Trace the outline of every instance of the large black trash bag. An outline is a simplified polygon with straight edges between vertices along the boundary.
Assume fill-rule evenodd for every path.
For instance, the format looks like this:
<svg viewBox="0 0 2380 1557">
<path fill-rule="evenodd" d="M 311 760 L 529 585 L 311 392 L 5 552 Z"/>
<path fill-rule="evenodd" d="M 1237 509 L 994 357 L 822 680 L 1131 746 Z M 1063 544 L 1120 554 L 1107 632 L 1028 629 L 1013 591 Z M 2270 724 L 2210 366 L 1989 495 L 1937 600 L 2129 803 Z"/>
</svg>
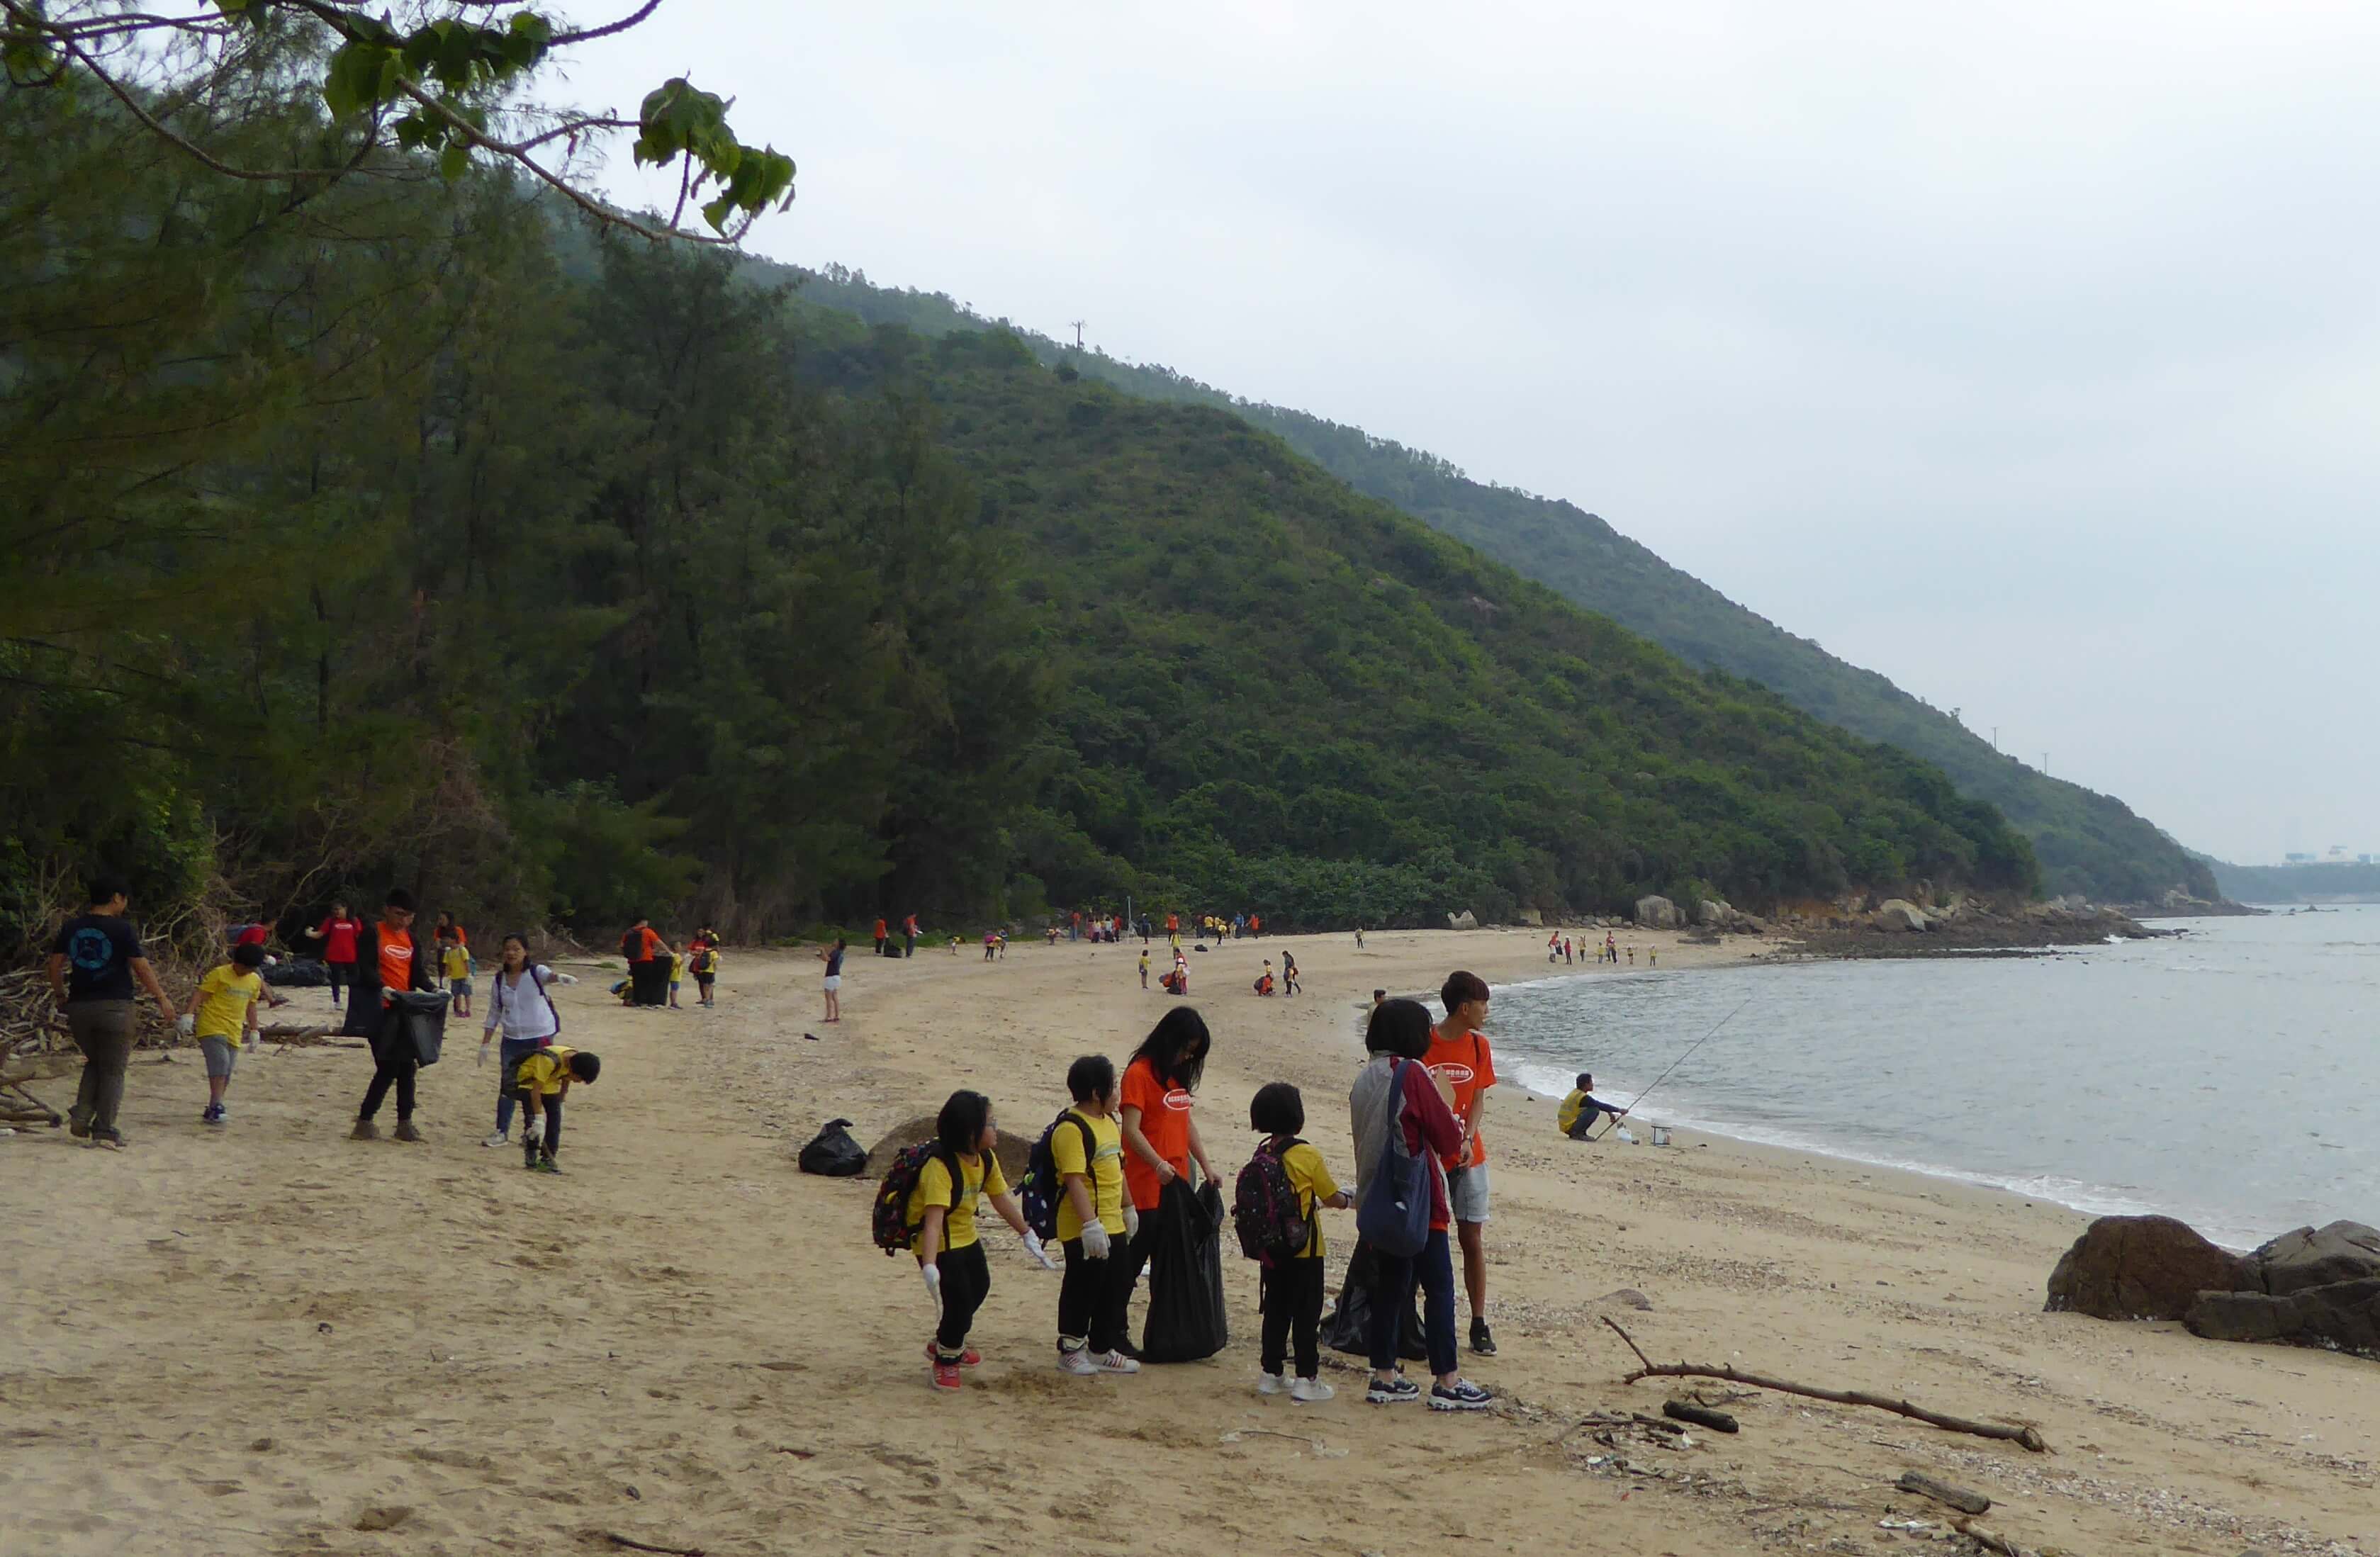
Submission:
<svg viewBox="0 0 2380 1557">
<path fill-rule="evenodd" d="M 1322 1344 L 1338 1352 L 1369 1357 L 1368 1322 L 1378 1274 L 1378 1255 L 1360 1238 L 1349 1262 L 1346 1278 L 1335 1309 L 1321 1320 Z M 1427 1360 L 1427 1351 L 1421 1316 L 1415 1293 L 1407 1293 L 1398 1348 L 1400 1358 L 1415 1361 Z"/>
<path fill-rule="evenodd" d="M 450 994 L 446 991 L 396 991 L 386 1018 L 386 1040 L 394 1044 L 400 1054 L 409 1052 L 419 1066 L 434 1065 L 440 1057 Z"/>
<path fill-rule="evenodd" d="M 854 1176 L 864 1173 L 868 1154 L 848 1133 L 849 1119 L 837 1118 L 824 1125 L 816 1137 L 800 1150 L 797 1161 L 801 1172 L 830 1176 Z"/>
<path fill-rule="evenodd" d="M 1145 1364 L 1197 1361 L 1222 1350 L 1229 1339 L 1222 1288 L 1220 1230 L 1225 1211 L 1220 1190 L 1210 1182 L 1194 1193 L 1178 1178 L 1164 1186 L 1158 1213 L 1164 1219 L 1153 1244 L 1148 1273 L 1149 1297 L 1139 1357 Z"/>
</svg>

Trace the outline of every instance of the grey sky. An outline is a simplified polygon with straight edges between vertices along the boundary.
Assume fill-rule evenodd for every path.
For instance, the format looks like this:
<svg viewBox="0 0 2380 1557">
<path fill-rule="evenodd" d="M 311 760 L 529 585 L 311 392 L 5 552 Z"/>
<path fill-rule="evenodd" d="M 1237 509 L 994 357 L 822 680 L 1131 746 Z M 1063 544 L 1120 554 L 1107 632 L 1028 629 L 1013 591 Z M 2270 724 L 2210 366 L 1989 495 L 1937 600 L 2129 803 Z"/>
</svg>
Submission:
<svg viewBox="0 0 2380 1557">
<path fill-rule="evenodd" d="M 574 67 L 575 96 L 621 106 L 674 70 L 737 99 L 737 128 L 797 158 L 800 199 L 755 235 L 758 251 L 940 291 L 1055 335 L 1081 316 L 1094 345 L 1433 450 L 1487 479 L 1572 499 L 1749 606 L 1948 709 L 2051 772 L 2116 793 L 2192 845 L 2251 862 L 2335 844 L 2380 852 L 2380 731 L 2362 697 L 2380 654 L 2374 417 L 2380 405 L 2373 189 L 2380 185 L 2380 10 L 2360 6 L 2067 5 L 1964 9 L 1907 5 L 1082 5 L 796 8 L 733 0 L 675 0 L 627 43 L 592 51 Z"/>
</svg>

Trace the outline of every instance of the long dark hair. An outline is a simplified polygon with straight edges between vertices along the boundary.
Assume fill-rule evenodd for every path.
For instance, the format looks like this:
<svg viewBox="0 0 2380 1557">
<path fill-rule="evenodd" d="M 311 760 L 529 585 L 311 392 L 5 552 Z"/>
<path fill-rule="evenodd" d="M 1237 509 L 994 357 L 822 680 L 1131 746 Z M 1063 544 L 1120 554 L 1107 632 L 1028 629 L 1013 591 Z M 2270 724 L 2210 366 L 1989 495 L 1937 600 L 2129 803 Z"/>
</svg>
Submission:
<svg viewBox="0 0 2380 1557">
<path fill-rule="evenodd" d="M 1386 1001 L 1373 1010 L 1366 1028 L 1366 1050 L 1375 1054 L 1390 1054 L 1415 1061 L 1425 1058 L 1428 1050 L 1433 1024 L 1427 1008 L 1415 1000 L 1402 998 Z"/>
<path fill-rule="evenodd" d="M 937 1117 L 937 1139 L 943 1150 L 953 1156 L 978 1153 L 984 1130 L 990 1120 L 991 1101 L 983 1093 L 968 1089 L 961 1089 L 953 1092 L 942 1106 Z"/>
<path fill-rule="evenodd" d="M 1133 1061 L 1147 1060 L 1159 1081 L 1196 1092 L 1202 1077 L 1204 1062 L 1212 1044 L 1208 1028 L 1196 1008 L 1184 1004 L 1169 1010 L 1133 1053 Z"/>
</svg>

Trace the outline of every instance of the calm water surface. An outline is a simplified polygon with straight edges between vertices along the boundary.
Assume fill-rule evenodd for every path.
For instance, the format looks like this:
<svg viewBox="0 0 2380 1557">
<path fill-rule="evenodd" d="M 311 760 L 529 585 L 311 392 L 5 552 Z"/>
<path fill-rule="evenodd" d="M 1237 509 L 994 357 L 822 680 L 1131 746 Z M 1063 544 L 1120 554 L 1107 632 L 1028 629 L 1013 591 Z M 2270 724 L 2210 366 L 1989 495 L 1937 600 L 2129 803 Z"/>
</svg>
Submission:
<svg viewBox="0 0 2380 1557">
<path fill-rule="evenodd" d="M 1596 1073 L 1598 1095 L 1624 1104 L 1731 1009 L 1743 1007 L 1650 1096 L 1641 1118 L 2015 1190 L 2095 1212 L 2159 1210 L 2180 1216 L 2217 1241 L 2243 1248 L 2293 1226 L 2341 1217 L 2380 1222 L 2380 906 L 2261 918 L 2185 921 L 2188 935 L 2037 958 L 1824 963 L 1674 973 L 1645 970 L 1499 987 L 1488 1028 L 1508 1077 L 1559 1096 L 1580 1068 Z"/>
</svg>

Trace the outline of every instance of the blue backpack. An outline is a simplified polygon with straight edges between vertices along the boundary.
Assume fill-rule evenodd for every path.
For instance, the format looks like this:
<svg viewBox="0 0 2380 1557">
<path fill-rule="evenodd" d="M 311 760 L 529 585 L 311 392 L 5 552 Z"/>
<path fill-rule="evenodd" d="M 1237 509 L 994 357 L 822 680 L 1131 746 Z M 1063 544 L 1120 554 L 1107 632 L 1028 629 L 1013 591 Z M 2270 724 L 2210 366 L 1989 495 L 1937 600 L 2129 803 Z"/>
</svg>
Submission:
<svg viewBox="0 0 2380 1557">
<path fill-rule="evenodd" d="M 1028 1157 L 1027 1171 L 1017 1186 L 1022 1214 L 1028 1228 L 1045 1243 L 1055 1239 L 1059 1206 L 1066 1195 L 1063 1177 L 1055 1164 L 1051 1140 L 1060 1126 L 1071 1121 L 1081 1133 L 1086 1168 L 1093 1162 L 1097 1149 L 1091 1126 L 1070 1107 L 1052 1121 L 1033 1145 Z"/>
</svg>

